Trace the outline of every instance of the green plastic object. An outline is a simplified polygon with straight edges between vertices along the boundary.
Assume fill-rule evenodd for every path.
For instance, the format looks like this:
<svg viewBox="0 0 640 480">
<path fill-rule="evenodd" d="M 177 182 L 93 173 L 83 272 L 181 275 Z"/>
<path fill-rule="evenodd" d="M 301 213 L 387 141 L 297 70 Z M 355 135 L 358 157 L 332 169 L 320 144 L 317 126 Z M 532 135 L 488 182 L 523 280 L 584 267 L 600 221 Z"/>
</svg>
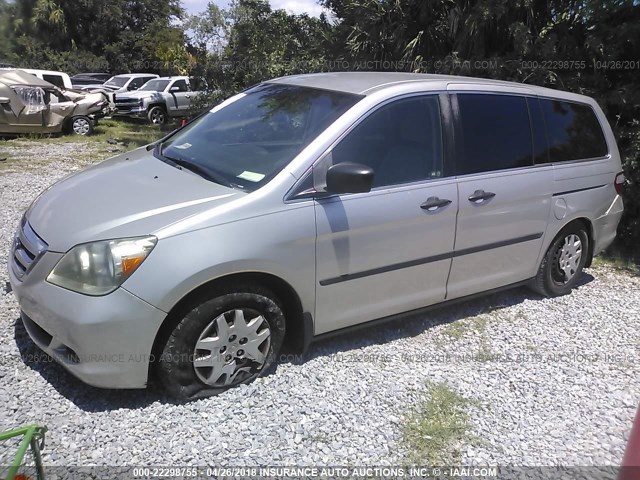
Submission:
<svg viewBox="0 0 640 480">
<path fill-rule="evenodd" d="M 27 426 L 0 433 L 0 479 L 5 480 L 43 480 L 45 477 L 40 452 L 44 447 L 44 441 L 47 428 L 43 426 L 33 425 Z M 13 455 L 14 450 L 17 445 L 17 452 Z"/>
</svg>

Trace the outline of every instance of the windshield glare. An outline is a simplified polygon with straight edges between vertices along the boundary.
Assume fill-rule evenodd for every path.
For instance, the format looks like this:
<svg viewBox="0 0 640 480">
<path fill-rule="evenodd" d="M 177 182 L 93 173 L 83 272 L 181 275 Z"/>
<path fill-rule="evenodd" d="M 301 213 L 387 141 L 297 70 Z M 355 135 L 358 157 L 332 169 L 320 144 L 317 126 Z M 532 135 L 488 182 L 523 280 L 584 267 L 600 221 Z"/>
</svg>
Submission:
<svg viewBox="0 0 640 480">
<path fill-rule="evenodd" d="M 253 191 L 265 184 L 278 173 L 314 139 L 341 115 L 363 97 L 357 95 L 296 86 L 276 84 L 262 84 L 242 94 L 222 108 L 215 108 L 190 124 L 165 141 L 155 152 L 160 159 L 171 159 L 195 164 L 248 191 Z"/>
<path fill-rule="evenodd" d="M 128 79 L 128 77 L 122 77 L 114 76 L 106 82 L 105 81 L 105 85 L 109 85 L 113 86 L 122 87 L 127 83 Z"/>
<path fill-rule="evenodd" d="M 148 91 L 156 91 L 161 92 L 165 90 L 169 83 L 169 80 L 150 80 L 142 86 L 139 90 Z"/>
</svg>

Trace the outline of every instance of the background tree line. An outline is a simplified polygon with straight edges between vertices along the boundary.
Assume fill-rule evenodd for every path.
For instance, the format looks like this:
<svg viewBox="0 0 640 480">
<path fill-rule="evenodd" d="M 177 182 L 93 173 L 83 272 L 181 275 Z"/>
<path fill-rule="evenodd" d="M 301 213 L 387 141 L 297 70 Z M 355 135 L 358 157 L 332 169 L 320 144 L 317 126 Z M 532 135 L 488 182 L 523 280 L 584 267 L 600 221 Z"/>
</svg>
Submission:
<svg viewBox="0 0 640 480">
<path fill-rule="evenodd" d="M 267 0 L 235 0 L 226 11 L 212 3 L 198 16 L 187 15 L 178 0 L 0 0 L 0 60 L 26 66 L 59 69 L 72 73 L 83 71 L 149 71 L 162 74 L 189 73 L 207 78 L 210 103 L 266 79 L 288 74 L 344 70 L 394 70 L 463 75 L 502 79 L 572 91 L 595 97 L 604 109 L 615 132 L 624 161 L 625 172 L 630 182 L 625 194 L 626 212 L 620 227 L 619 251 L 640 260 L 640 25 L 640 4 L 635 0 L 517 0 L 509 3 L 502 0 L 319 0 L 329 13 L 317 18 L 272 9 Z"/>
</svg>

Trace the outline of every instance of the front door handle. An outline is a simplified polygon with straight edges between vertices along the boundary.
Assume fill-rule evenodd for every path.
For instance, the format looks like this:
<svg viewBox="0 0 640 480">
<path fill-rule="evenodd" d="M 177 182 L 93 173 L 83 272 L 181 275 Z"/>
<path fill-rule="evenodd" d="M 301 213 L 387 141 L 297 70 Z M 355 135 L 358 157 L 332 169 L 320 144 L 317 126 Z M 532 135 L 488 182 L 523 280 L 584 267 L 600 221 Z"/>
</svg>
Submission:
<svg viewBox="0 0 640 480">
<path fill-rule="evenodd" d="M 468 201 L 479 204 L 483 202 L 494 197 L 495 197 L 496 194 L 492 192 L 486 192 L 483 190 L 476 190 L 473 194 L 468 197 Z"/>
<path fill-rule="evenodd" d="M 452 203 L 452 201 L 447 199 L 441 199 L 437 197 L 429 197 L 426 202 L 423 203 L 420 207 L 425 210 L 430 211 L 435 211 L 448 205 Z"/>
</svg>

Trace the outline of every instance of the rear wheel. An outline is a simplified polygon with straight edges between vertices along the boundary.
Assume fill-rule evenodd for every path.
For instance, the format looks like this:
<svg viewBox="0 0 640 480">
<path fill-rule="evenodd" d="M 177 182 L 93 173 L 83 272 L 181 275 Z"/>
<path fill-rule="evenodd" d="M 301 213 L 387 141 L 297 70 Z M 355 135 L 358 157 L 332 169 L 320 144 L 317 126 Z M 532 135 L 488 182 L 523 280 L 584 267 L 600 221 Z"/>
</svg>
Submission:
<svg viewBox="0 0 640 480">
<path fill-rule="evenodd" d="M 534 282 L 534 289 L 545 296 L 552 297 L 564 295 L 570 292 L 577 282 L 587 260 L 589 248 L 589 238 L 585 226 L 579 221 L 566 226 L 554 240 L 543 258 Z"/>
<path fill-rule="evenodd" d="M 283 342 L 285 331 L 285 318 L 278 299 L 268 290 L 255 286 L 233 287 L 215 298 L 192 305 L 190 312 L 186 313 L 171 333 L 164 347 L 157 366 L 159 379 L 169 394 L 181 400 L 189 400 L 216 395 L 236 385 L 250 383 L 262 374 L 274 361 Z"/>
</svg>

